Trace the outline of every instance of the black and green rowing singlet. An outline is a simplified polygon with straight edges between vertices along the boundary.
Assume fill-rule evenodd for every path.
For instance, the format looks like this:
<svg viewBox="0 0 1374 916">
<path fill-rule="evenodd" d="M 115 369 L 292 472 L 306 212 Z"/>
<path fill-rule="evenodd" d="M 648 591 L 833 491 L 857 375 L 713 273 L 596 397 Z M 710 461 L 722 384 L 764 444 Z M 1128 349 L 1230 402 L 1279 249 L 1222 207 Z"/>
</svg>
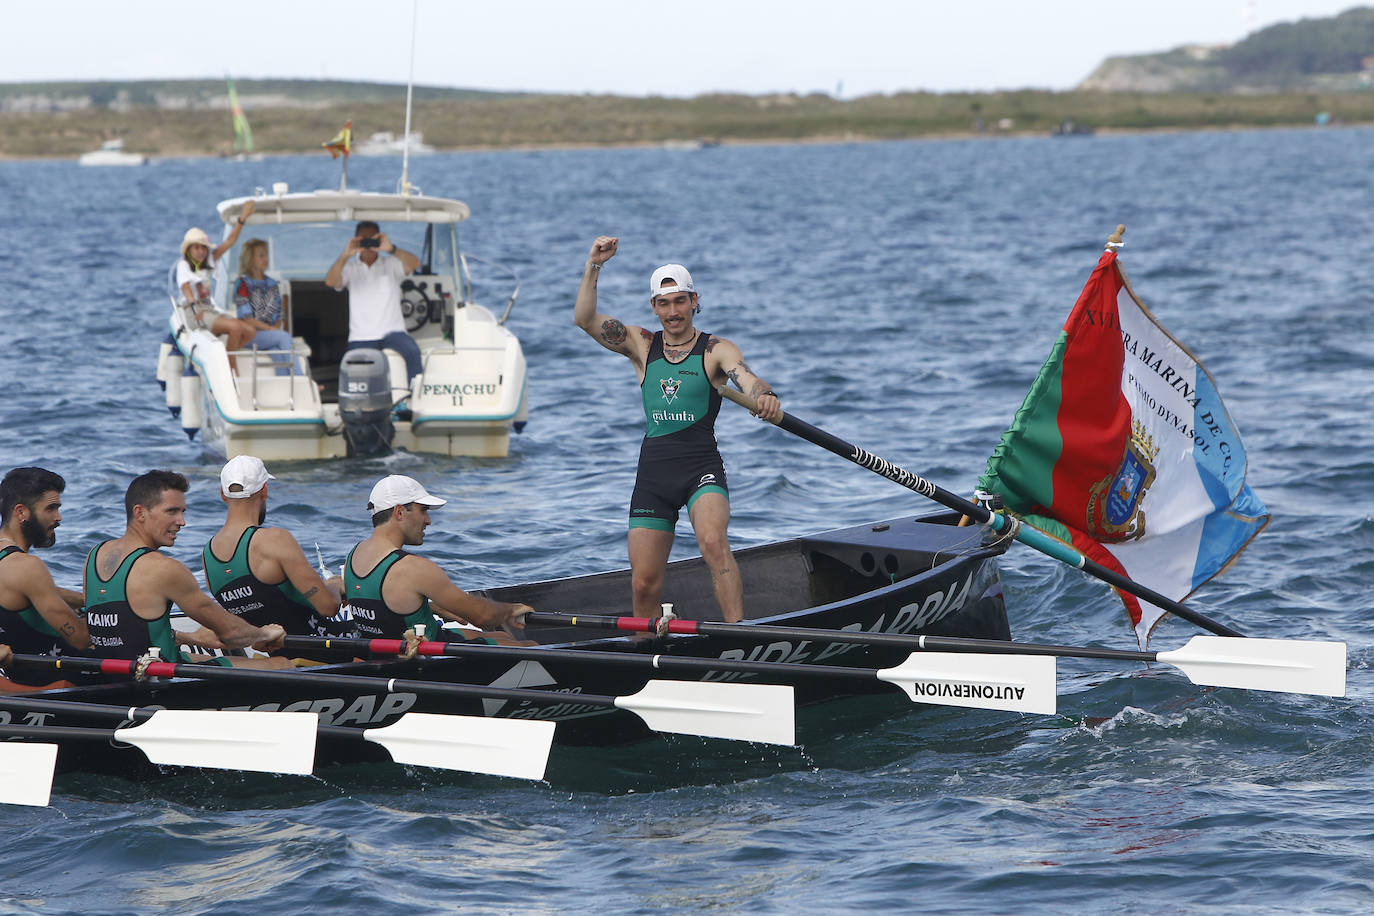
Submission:
<svg viewBox="0 0 1374 916">
<path fill-rule="evenodd" d="M 251 539 L 260 527 L 251 526 L 243 532 L 230 559 L 226 561 L 215 556 L 208 541 L 203 550 L 202 556 L 208 587 L 222 607 L 249 623 L 259 627 L 274 623 L 283 626 L 290 635 L 310 636 L 318 635 L 313 606 L 287 578 L 279 584 L 268 584 L 257 578 L 250 569 L 249 554 Z"/>
<path fill-rule="evenodd" d="M 29 654 L 54 654 L 63 643 L 56 631 L 47 623 L 32 605 L 17 609 L 0 605 L 0 644 L 9 645 L 14 652 Z M 25 553 L 20 547 L 12 544 L 0 549 L 0 561 L 15 553 Z"/>
<path fill-rule="evenodd" d="M 136 659 L 146 654 L 149 648 L 156 646 L 163 660 L 175 662 L 187 661 L 177 650 L 175 636 L 170 621 L 170 601 L 159 618 L 147 621 L 134 612 L 127 598 L 127 579 L 136 561 L 153 549 L 145 547 L 136 549 L 127 555 L 109 580 L 102 579 L 97 571 L 96 555 L 106 541 L 89 552 L 83 579 L 84 592 L 86 597 L 87 624 L 94 654 L 104 657 L 123 659 Z"/>
<path fill-rule="evenodd" d="M 351 617 L 360 638 L 375 639 L 400 639 L 406 630 L 418 626 L 425 626 L 425 639 L 437 641 L 444 639 L 441 622 L 430 609 L 428 598 L 423 598 L 419 608 L 407 615 L 393 611 L 386 606 L 382 597 L 382 588 L 386 576 L 398 561 L 408 555 L 404 550 L 396 549 L 382 559 L 368 575 L 362 577 L 356 573 L 352 561 L 355 548 L 349 552 L 345 566 L 345 581 L 346 601 L 351 607 Z"/>
<path fill-rule="evenodd" d="M 703 493 L 716 492 L 728 498 L 726 475 L 713 432 L 722 397 L 708 378 L 704 357 L 710 334 L 701 331 L 689 354 L 678 364 L 665 359 L 662 331 L 653 334 L 641 389 L 647 429 L 641 445 L 634 490 L 631 496 L 629 527 L 673 531 L 681 506 L 690 507 Z"/>
<path fill-rule="evenodd" d="M 645 442 L 642 452 L 654 441 L 654 450 L 675 454 L 697 454 L 716 450 L 714 426 L 722 398 L 711 383 L 706 371 L 704 356 L 710 334 L 701 331 L 689 355 L 676 364 L 668 361 L 664 353 L 663 331 L 654 332 L 647 359 L 644 379 L 641 385 L 643 407 L 646 420 Z"/>
</svg>

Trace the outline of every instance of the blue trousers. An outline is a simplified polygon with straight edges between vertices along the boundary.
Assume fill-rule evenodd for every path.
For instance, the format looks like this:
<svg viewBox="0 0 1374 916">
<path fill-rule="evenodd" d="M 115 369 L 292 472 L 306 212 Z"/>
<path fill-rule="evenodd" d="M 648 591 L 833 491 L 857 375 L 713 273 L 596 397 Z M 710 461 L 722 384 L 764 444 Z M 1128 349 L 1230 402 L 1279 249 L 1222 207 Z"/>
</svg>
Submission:
<svg viewBox="0 0 1374 916">
<path fill-rule="evenodd" d="M 247 344 L 247 348 L 256 348 L 260 350 L 283 351 L 291 351 L 293 342 L 290 334 L 284 330 L 259 330 L 251 341 Z M 276 365 L 275 375 L 291 375 L 290 365 L 291 357 L 285 353 L 273 353 L 272 358 Z M 301 364 L 298 368 L 299 374 L 305 374 L 305 367 Z"/>
<path fill-rule="evenodd" d="M 408 380 L 412 380 L 422 372 L 423 368 L 421 352 L 415 340 L 404 332 L 393 332 L 378 340 L 350 340 L 346 349 L 392 349 L 401 354 L 406 363 Z"/>
</svg>

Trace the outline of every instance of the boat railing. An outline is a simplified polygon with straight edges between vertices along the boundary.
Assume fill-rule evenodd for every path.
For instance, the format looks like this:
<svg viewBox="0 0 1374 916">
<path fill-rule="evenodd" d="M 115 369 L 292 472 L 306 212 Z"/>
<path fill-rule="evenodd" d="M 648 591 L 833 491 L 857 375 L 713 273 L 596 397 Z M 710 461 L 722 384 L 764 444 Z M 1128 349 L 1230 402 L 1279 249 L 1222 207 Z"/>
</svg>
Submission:
<svg viewBox="0 0 1374 916">
<path fill-rule="evenodd" d="M 260 405 L 258 393 L 260 368 L 271 367 L 273 378 L 288 378 L 287 395 L 287 409 L 295 410 L 296 378 L 309 378 L 309 373 L 302 366 L 305 354 L 294 347 L 290 350 L 250 347 L 226 353 L 232 358 L 248 358 L 251 369 L 248 375 L 249 396 L 252 411 L 265 409 Z M 241 384 L 241 371 L 235 371 L 234 376 L 236 384 Z M 289 373 L 282 375 L 277 371 L 281 368 L 287 368 Z"/>
<path fill-rule="evenodd" d="M 521 288 L 520 280 L 516 271 L 507 265 L 474 255 L 463 253 L 460 257 L 462 264 L 462 272 L 468 288 L 464 297 L 464 301 L 473 302 L 471 273 L 469 267 L 469 261 L 473 261 L 488 265 L 509 276 L 514 281 L 514 288 L 506 304 L 504 311 L 496 323 L 503 326 L 514 307 Z"/>
</svg>

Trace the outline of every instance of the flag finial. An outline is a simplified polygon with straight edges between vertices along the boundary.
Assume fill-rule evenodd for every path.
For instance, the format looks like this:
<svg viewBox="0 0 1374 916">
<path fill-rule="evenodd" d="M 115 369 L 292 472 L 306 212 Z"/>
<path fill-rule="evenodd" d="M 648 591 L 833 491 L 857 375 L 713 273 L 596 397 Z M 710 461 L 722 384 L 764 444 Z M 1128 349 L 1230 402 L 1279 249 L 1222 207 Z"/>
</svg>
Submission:
<svg viewBox="0 0 1374 916">
<path fill-rule="evenodd" d="M 1106 244 L 1106 248 L 1118 248 L 1124 245 L 1122 239 L 1126 228 L 1124 224 L 1118 224 L 1117 228 L 1109 237 Z"/>
</svg>

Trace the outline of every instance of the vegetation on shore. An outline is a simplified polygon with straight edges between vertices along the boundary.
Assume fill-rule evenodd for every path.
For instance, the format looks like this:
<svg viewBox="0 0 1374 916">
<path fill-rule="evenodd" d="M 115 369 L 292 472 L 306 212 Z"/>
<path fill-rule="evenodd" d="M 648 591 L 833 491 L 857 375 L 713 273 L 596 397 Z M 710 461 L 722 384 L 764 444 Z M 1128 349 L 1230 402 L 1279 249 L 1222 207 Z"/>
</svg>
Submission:
<svg viewBox="0 0 1374 916">
<path fill-rule="evenodd" d="M 641 144 L 700 139 L 725 142 L 894 139 L 989 133 L 1045 135 L 1067 120 L 1098 130 L 1196 129 L 1311 125 L 1321 112 L 1336 122 L 1374 125 L 1374 92 L 1309 92 L 1262 95 L 1027 91 L 955 94 L 909 93 L 838 100 L 825 95 L 708 95 L 687 99 L 574 95 L 507 95 L 416 101 L 413 122 L 428 142 L 442 149 Z M 113 137 L 124 137 L 127 150 L 165 156 L 227 153 L 234 139 L 228 111 L 133 107 L 119 111 L 102 108 L 42 113 L 0 112 L 0 158 L 74 157 Z M 302 107 L 261 107 L 248 110 L 258 151 L 272 153 L 314 151 L 352 119 L 355 141 L 385 129 L 400 135 L 404 124 L 404 101 L 359 100 Z"/>
</svg>

